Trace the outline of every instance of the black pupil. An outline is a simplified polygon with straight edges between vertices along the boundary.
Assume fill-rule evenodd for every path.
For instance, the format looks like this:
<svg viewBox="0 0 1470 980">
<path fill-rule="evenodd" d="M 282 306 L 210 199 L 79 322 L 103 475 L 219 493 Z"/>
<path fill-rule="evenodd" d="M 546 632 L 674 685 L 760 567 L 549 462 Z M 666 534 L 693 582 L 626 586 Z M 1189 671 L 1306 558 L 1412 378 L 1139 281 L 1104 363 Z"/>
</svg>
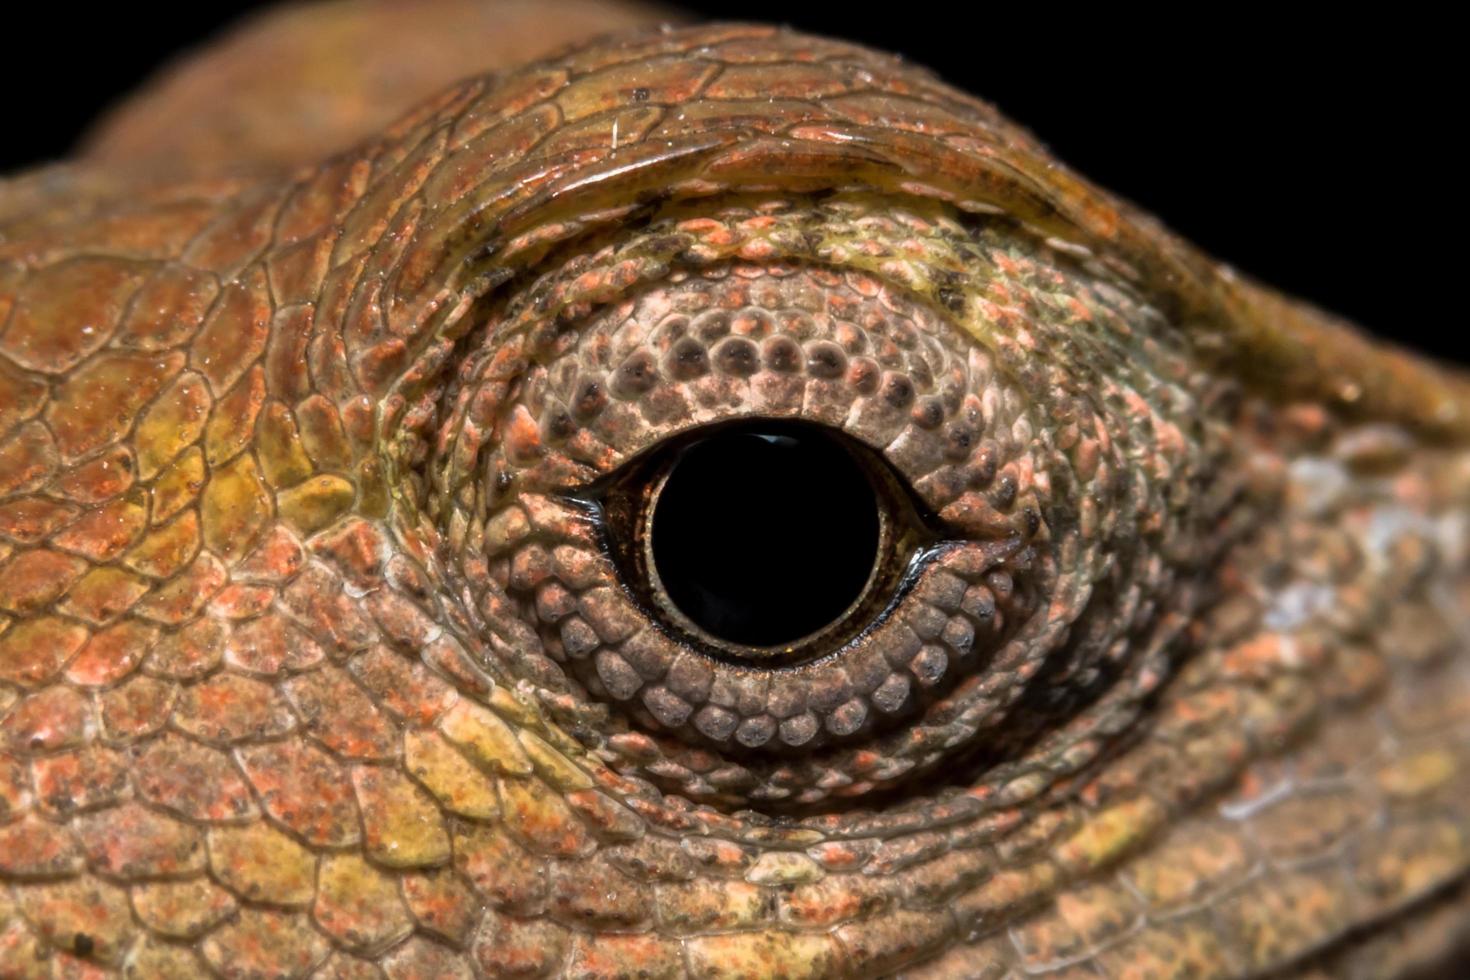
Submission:
<svg viewBox="0 0 1470 980">
<path fill-rule="evenodd" d="M 652 552 L 658 575 L 671 601 L 694 623 L 716 637 L 739 645 L 774 647 L 800 639 L 834 622 L 859 597 L 874 568 L 880 537 L 877 497 L 871 480 L 849 452 L 815 426 L 764 424 L 725 431 L 688 448 L 673 466 L 657 502 L 652 521 Z"/>
</svg>

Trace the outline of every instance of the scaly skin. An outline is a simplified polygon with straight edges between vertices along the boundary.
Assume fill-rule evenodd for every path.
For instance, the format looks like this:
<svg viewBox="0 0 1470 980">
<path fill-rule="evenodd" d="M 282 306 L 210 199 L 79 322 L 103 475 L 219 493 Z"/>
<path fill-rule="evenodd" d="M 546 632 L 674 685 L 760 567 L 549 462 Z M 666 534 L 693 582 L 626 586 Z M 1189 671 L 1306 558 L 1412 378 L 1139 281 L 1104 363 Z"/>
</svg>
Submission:
<svg viewBox="0 0 1470 980">
<path fill-rule="evenodd" d="M 361 146 L 286 176 L 201 176 L 173 181 L 72 166 L 0 186 L 0 974 L 182 976 L 1097 976 L 1394 975 L 1452 963 L 1470 915 L 1470 678 L 1466 664 L 1470 403 L 1466 381 L 1234 277 L 1061 167 L 991 109 L 909 66 L 847 45 L 759 27 L 711 27 L 629 36 L 450 89 Z M 874 446 L 947 523 L 952 541 L 863 633 L 826 657 L 770 675 L 685 647 L 622 589 L 589 518 L 557 497 L 689 426 L 748 414 L 823 420 Z"/>
</svg>

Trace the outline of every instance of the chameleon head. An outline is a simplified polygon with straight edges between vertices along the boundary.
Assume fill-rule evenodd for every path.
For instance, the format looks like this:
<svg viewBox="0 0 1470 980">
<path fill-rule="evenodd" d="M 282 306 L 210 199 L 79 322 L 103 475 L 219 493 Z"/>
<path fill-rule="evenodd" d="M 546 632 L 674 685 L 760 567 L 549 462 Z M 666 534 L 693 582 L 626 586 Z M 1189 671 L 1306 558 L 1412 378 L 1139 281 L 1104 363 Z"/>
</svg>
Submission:
<svg viewBox="0 0 1470 980">
<path fill-rule="evenodd" d="M 110 966 L 290 975 L 317 968 L 436 975 L 964 976 L 1067 971 L 1260 975 L 1363 946 L 1381 924 L 1418 907 L 1462 918 L 1470 846 L 1470 683 L 1462 664 L 1469 471 L 1465 383 L 1235 277 L 1064 169 L 990 108 L 894 58 L 761 26 L 720 26 L 641 33 L 459 85 L 363 146 L 285 181 L 226 187 L 202 218 L 184 194 L 0 230 L 0 416 L 0 966 L 25 943 Z M 87 304 L 117 310 L 103 336 L 64 329 Z"/>
<path fill-rule="evenodd" d="M 403 359 L 385 387 L 379 430 L 392 506 L 387 521 L 409 553 L 421 555 L 446 627 L 486 685 L 517 702 L 520 741 L 555 746 L 573 780 L 636 814 L 647 849 L 674 828 L 680 859 L 722 871 L 679 887 L 608 855 L 579 865 L 612 891 L 651 883 L 695 970 L 829 972 L 886 970 L 948 950 L 940 973 L 1019 956 L 1032 966 L 1057 957 L 1060 933 L 1132 920 L 1135 885 L 1064 885 L 1104 871 L 1241 772 L 1255 753 L 1241 729 L 1288 731 L 1299 692 L 1246 697 L 1227 683 L 1220 653 L 1252 631 L 1210 626 L 1210 612 L 1269 587 L 1243 584 L 1232 570 L 1282 491 L 1272 418 L 1239 360 L 1269 376 L 1322 326 L 1282 306 L 1263 339 L 1249 310 L 1270 301 L 1052 163 L 1022 132 L 922 73 L 866 51 L 782 32 L 739 27 L 667 32 L 634 46 L 596 47 L 466 94 L 404 141 L 449 140 L 400 218 L 378 319 L 349 356 L 371 360 L 387 345 Z M 1370 395 L 1406 424 L 1433 428 L 1455 417 L 1456 396 L 1427 374 L 1420 392 Z M 1050 890 L 1070 887 L 1061 917 L 1088 906 L 1094 923 L 1033 924 L 1011 950 L 997 926 Z M 1357 337 L 1342 332 L 1342 348 L 1277 396 L 1344 398 Z M 1143 929 L 1123 959 L 1156 942 L 1176 956 L 1200 931 Z M 1298 956 L 1346 925 L 1327 916 L 1313 936 L 1261 957 Z M 733 911 L 747 885 L 774 902 L 774 915 Z M 858 501 L 849 530 L 821 535 L 832 512 Z M 1192 659 L 1198 700 L 1166 686 Z M 1234 838 L 1180 830 L 1186 853 Z M 1264 674 L 1294 671 L 1293 639 Z M 1178 712 L 1176 728 L 1151 716 L 1161 698 Z"/>
</svg>

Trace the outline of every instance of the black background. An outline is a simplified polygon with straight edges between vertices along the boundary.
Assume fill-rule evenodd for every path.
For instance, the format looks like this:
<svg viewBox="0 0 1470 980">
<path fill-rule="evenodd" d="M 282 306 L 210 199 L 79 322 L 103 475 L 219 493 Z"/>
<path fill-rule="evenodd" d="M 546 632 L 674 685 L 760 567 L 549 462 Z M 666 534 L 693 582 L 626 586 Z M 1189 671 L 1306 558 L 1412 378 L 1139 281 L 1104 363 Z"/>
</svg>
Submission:
<svg viewBox="0 0 1470 980">
<path fill-rule="evenodd" d="M 683 5 L 702 16 L 779 22 L 896 51 L 990 101 L 1036 134 L 1077 171 L 1152 211 L 1185 237 L 1252 275 L 1339 312 L 1379 334 L 1453 359 L 1470 360 L 1463 289 L 1464 155 L 1451 147 L 1465 121 L 1458 30 L 1403 13 L 1303 19 L 1286 7 L 1256 12 L 1205 5 L 1173 8 L 1168 16 L 1121 15 L 1112 3 L 1088 15 L 1044 4 L 944 4 L 888 0 L 881 15 L 857 0 L 846 4 L 708 1 Z M 217 3 L 160 7 L 131 4 L 29 8 L 27 25 L 12 21 L 0 66 L 0 173 L 63 156 L 90 119 L 141 81 L 166 58 L 205 39 L 253 5 Z"/>
</svg>

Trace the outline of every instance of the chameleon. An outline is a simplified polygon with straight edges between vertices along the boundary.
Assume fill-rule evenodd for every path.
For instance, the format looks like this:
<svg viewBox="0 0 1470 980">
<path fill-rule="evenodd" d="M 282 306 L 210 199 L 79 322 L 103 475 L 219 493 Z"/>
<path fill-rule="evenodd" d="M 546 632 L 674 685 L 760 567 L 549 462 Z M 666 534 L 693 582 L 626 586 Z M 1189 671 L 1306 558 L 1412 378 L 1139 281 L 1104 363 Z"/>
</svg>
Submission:
<svg viewBox="0 0 1470 980">
<path fill-rule="evenodd" d="M 753 24 L 663 25 L 655 8 L 505 4 L 441 3 L 338 2 L 271 12 L 116 110 L 73 159 L 0 182 L 0 975 L 7 977 L 1373 977 L 1453 975 L 1470 939 L 1470 550 L 1470 381 L 1232 272 L 1056 161 L 1026 131 L 917 66 L 844 42 Z M 776 640 L 708 619 L 676 595 L 686 576 L 659 553 L 664 498 L 687 485 L 696 454 L 728 466 L 745 434 L 819 453 L 810 480 L 753 477 L 774 504 L 816 498 L 763 544 L 814 571 L 773 603 L 802 614 L 819 588 L 851 573 L 784 544 L 853 481 L 871 490 L 877 542 L 849 603 Z M 741 524 L 744 498 L 694 482 L 690 538 Z M 690 578 L 720 570 L 717 556 L 691 559 Z"/>
</svg>

